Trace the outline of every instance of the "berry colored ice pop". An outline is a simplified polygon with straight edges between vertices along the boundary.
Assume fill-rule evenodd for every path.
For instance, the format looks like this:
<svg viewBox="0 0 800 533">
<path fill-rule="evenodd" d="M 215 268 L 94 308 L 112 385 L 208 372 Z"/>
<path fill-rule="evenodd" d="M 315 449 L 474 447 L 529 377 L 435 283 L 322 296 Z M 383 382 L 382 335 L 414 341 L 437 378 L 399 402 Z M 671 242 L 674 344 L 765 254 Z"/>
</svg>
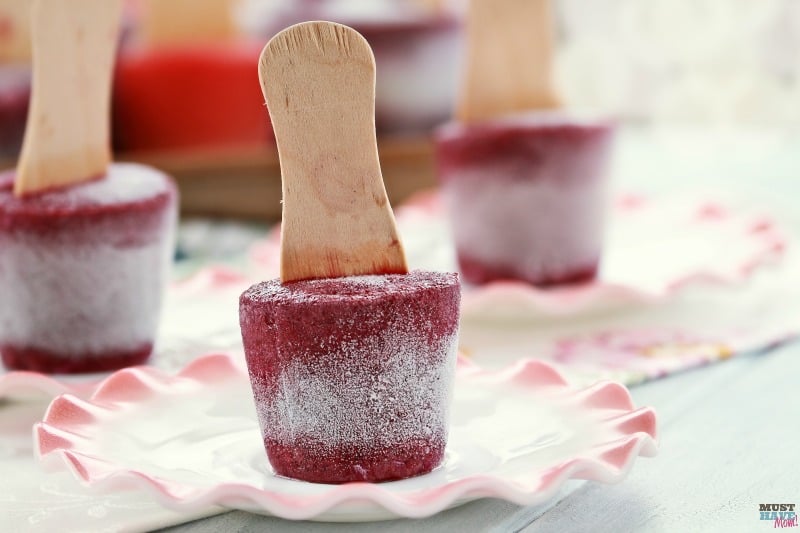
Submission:
<svg viewBox="0 0 800 533">
<path fill-rule="evenodd" d="M 596 276 L 602 250 L 607 173 L 611 149 L 612 128 L 609 122 L 577 118 L 559 110 L 550 75 L 552 57 L 550 12 L 548 0 L 471 0 L 468 21 L 468 53 L 466 70 L 456 121 L 441 127 L 436 134 L 438 174 L 449 209 L 460 270 L 466 281 L 478 284 L 499 280 L 521 280 L 540 286 L 589 281 Z"/>
<path fill-rule="evenodd" d="M 115 164 L 99 179 L 30 196 L 18 197 L 12 194 L 13 171 L 0 176 L 0 291 L 3 295 L 0 311 L 0 349 L 5 367 L 51 373 L 65 373 L 103 371 L 144 363 L 151 353 L 158 319 L 162 292 L 167 278 L 176 208 L 176 191 L 170 179 L 158 171 L 137 165 Z"/>
<path fill-rule="evenodd" d="M 242 329 L 260 422 L 264 431 L 264 442 L 271 464 L 277 473 L 306 481 L 330 483 L 400 479 L 428 472 L 441 463 L 447 439 L 449 393 L 453 377 L 460 291 L 456 274 L 414 272 L 404 275 L 356 276 L 281 284 L 278 280 L 255 285 L 241 296 Z"/>
<path fill-rule="evenodd" d="M 54 373 L 103 371 L 145 362 L 152 350 L 162 295 L 171 256 L 177 193 L 172 181 L 159 171 L 136 165 L 112 164 L 109 137 L 110 86 L 121 7 L 119 0 L 35 0 L 32 7 L 34 49 L 32 100 L 22 153 L 17 169 L 0 177 L 0 344 L 3 362 L 8 368 Z"/>
<path fill-rule="evenodd" d="M 473 125 L 451 123 L 437 131 L 438 173 L 449 209 L 459 268 L 465 280 L 477 284 L 510 279 L 523 280 L 538 286 L 545 286 L 588 281 L 596 276 L 602 251 L 608 159 L 610 152 L 612 130 L 610 124 L 539 112 L 510 116 Z"/>
<path fill-rule="evenodd" d="M 447 438 L 448 412 L 456 354 L 460 292 L 457 274 L 408 271 L 380 174 L 374 125 L 374 60 L 367 42 L 352 29 L 334 23 L 316 22 L 293 26 L 273 37 L 261 56 L 260 75 L 277 138 L 282 171 L 284 197 L 281 254 L 281 279 L 255 284 L 240 298 L 240 320 L 245 353 L 267 454 L 275 473 L 311 482 L 388 481 L 427 473 L 442 462 Z"/>
</svg>

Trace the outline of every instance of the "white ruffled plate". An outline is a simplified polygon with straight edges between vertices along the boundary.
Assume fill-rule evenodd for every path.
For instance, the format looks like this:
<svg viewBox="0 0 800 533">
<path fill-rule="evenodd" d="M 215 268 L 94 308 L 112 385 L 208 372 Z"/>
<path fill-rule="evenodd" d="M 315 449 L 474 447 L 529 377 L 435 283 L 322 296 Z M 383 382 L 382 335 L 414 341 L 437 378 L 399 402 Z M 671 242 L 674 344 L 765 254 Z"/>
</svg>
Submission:
<svg viewBox="0 0 800 533">
<path fill-rule="evenodd" d="M 292 519 L 358 521 L 427 516 L 478 498 L 498 497 L 523 505 L 534 505 L 552 497 L 569 478 L 577 478 L 613 484 L 625 477 L 637 457 L 656 454 L 656 417 L 652 408 L 635 408 L 625 387 L 608 381 L 583 389 L 570 387 L 552 366 L 531 360 L 500 373 L 488 373 L 460 360 L 445 464 L 428 475 L 384 484 L 354 483 L 339 485 L 312 484 L 278 477 L 271 470 L 264 451 L 246 372 L 231 357 L 219 355 L 200 358 L 174 377 L 152 368 L 136 368 L 119 371 L 103 382 L 89 401 L 68 394 L 55 399 L 34 431 L 38 457 L 48 466 L 67 467 L 83 482 L 103 492 L 136 486 L 149 490 L 163 505 L 176 510 L 195 510 L 214 504 Z"/>
</svg>

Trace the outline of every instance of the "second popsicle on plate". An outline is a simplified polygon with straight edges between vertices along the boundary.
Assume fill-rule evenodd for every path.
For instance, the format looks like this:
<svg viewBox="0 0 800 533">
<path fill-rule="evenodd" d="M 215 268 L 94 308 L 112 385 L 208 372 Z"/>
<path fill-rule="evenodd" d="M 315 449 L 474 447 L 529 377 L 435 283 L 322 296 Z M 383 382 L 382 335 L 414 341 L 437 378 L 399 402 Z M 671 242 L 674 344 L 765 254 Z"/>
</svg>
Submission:
<svg viewBox="0 0 800 533">
<path fill-rule="evenodd" d="M 608 121 L 581 118 L 559 110 L 559 100 L 552 86 L 552 24 L 549 0 L 471 0 L 468 17 L 466 66 L 456 120 L 437 129 L 436 144 L 438 173 L 450 214 L 459 267 L 465 281 L 478 284 L 501 280 L 521 280 L 539 286 L 590 281 L 597 275 L 602 249 L 607 180 L 613 128 Z"/>
<path fill-rule="evenodd" d="M 382 180 L 374 126 L 375 62 L 367 42 L 354 30 L 334 23 L 314 22 L 295 25 L 274 36 L 261 55 L 260 76 L 277 138 L 283 185 L 283 212 L 280 279 L 258 283 L 241 295 L 240 322 L 246 358 L 268 459 L 277 474 L 312 482 L 387 481 L 427 473 L 442 462 L 447 438 L 449 405 L 455 368 L 460 292 L 456 273 L 409 272 Z"/>
</svg>

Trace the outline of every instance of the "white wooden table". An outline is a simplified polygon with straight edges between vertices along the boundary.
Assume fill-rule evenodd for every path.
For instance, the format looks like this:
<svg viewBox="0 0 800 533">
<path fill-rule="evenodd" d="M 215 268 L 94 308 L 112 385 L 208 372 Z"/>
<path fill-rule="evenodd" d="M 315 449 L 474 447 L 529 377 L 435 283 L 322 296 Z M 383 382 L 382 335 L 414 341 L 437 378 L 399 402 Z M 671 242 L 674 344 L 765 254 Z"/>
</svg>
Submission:
<svg viewBox="0 0 800 533">
<path fill-rule="evenodd" d="M 171 528 L 170 532 L 271 531 L 322 533 L 346 532 L 457 531 L 471 532 L 658 531 L 732 531 L 753 532 L 773 530 L 773 523 L 759 521 L 759 503 L 800 503 L 800 343 L 763 355 L 752 355 L 638 386 L 631 391 L 637 404 L 655 406 L 660 417 L 661 453 L 654 459 L 638 459 L 629 478 L 614 486 L 573 481 L 559 496 L 541 507 L 524 508 L 498 500 L 481 500 L 423 520 L 403 520 L 362 524 L 330 524 L 288 521 L 236 511 Z M 693 189 L 699 186 L 726 191 L 734 189 L 781 211 L 800 235 L 800 143 L 791 136 L 774 132 L 720 133 L 670 130 L 665 136 L 660 133 L 624 132 L 616 177 L 619 188 L 658 193 Z"/>
</svg>

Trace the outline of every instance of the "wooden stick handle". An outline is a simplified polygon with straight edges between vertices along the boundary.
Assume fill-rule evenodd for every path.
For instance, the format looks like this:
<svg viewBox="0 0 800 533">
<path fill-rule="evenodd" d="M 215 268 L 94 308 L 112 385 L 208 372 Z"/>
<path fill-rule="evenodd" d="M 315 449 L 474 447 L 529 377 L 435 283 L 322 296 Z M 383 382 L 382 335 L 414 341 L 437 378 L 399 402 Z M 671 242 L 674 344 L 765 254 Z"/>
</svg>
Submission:
<svg viewBox="0 0 800 533">
<path fill-rule="evenodd" d="M 208 41 L 223 41 L 235 38 L 239 33 L 234 18 L 235 0 L 145 0 L 142 13 L 141 30 L 143 40 L 149 45 L 169 45 Z"/>
<path fill-rule="evenodd" d="M 15 194 L 22 195 L 92 179 L 104 175 L 111 161 L 110 132 L 110 101 L 112 72 L 118 38 L 118 30 L 122 7 L 122 0 L 34 0 L 32 7 L 33 64 L 33 87 L 26 130 L 15 182 Z"/>
<path fill-rule="evenodd" d="M 557 107 L 559 102 L 552 85 L 553 41 L 553 26 L 550 0 L 470 0 L 467 27 L 467 52 L 465 73 L 455 117 L 464 122 L 479 121 L 506 114 L 531 110 Z"/>
<path fill-rule="evenodd" d="M 286 282 L 304 279 L 407 272 L 405 259 L 385 190 L 378 158 L 374 121 L 375 67 L 372 51 L 362 36 L 350 28 L 327 22 L 298 24 L 280 33 L 269 42 L 262 53 L 259 73 L 277 141 L 283 182 L 283 210 L 281 280 Z"/>
<path fill-rule="evenodd" d="M 31 57 L 30 12 L 31 0 L 0 0 L 0 64 L 7 63 L 28 63 Z"/>
</svg>

